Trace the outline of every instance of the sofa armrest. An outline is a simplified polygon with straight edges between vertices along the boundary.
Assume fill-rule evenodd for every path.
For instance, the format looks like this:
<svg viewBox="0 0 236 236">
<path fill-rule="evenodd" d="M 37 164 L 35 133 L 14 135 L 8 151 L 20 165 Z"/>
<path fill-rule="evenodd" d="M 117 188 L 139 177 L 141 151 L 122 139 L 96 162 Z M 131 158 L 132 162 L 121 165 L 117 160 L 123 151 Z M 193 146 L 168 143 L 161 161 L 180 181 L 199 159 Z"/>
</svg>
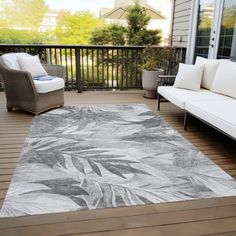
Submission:
<svg viewBox="0 0 236 236">
<path fill-rule="evenodd" d="M 43 66 L 46 71 L 49 75 L 59 77 L 65 79 L 65 67 L 61 65 L 44 64 L 43 64 Z"/>
<path fill-rule="evenodd" d="M 172 86 L 174 83 L 176 76 L 177 75 L 161 75 L 157 76 L 159 77 L 157 81 L 159 86 Z"/>
</svg>

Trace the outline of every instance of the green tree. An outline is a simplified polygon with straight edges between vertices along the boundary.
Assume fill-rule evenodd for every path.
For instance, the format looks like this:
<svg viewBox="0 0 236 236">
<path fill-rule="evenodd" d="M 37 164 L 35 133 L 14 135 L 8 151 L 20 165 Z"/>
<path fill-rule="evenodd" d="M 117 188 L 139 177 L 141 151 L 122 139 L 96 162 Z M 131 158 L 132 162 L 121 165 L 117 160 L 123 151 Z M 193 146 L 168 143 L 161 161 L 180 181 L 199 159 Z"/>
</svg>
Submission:
<svg viewBox="0 0 236 236">
<path fill-rule="evenodd" d="M 128 28 L 127 30 L 128 40 L 128 44 L 131 45 L 142 45 L 153 44 L 157 45 L 160 41 L 161 37 L 160 34 L 160 30 L 148 30 L 147 27 L 150 21 L 150 16 L 147 15 L 145 8 L 136 3 L 135 5 L 128 8 L 127 19 Z"/>
<path fill-rule="evenodd" d="M 44 39 L 43 35 L 37 32 L 38 31 L 20 30 L 5 28 L 0 28 L 0 43 L 17 44 L 39 44 L 43 43 Z"/>
<path fill-rule="evenodd" d="M 122 45 L 126 44 L 133 45 L 146 45 L 150 44 L 154 45 L 158 45 L 161 39 L 161 30 L 148 30 L 147 27 L 150 21 L 150 17 L 147 14 L 145 9 L 137 3 L 133 6 L 128 9 L 127 20 L 127 25 L 126 27 L 114 24 L 104 26 L 103 28 L 96 28 L 94 32 L 92 33 L 90 41 L 91 44 L 100 45 Z"/>
<path fill-rule="evenodd" d="M 123 26 L 115 24 L 110 24 L 112 25 L 105 25 L 104 27 L 100 28 L 96 28 L 96 30 L 92 32 L 90 39 L 90 44 L 97 45 L 124 45 L 125 43 L 126 28 Z"/>
<path fill-rule="evenodd" d="M 41 24 L 44 13 L 48 10 L 48 8 L 44 1 L 45 0 L 11 0 L 9 4 L 6 3 L 10 1 L 2 0 L 0 0 L 0 4 L 2 7 L 1 27 L 27 29 L 27 28 L 37 30 Z"/>
<path fill-rule="evenodd" d="M 43 0 L 0 0 L 1 11 L 0 20 L 0 43 L 18 44 L 32 44 L 32 43 L 36 44 L 43 43 L 44 39 L 44 34 L 39 33 L 39 27 L 41 24 L 44 13 L 49 9 L 46 5 Z"/>
<path fill-rule="evenodd" d="M 89 43 L 89 39 L 93 30 L 95 28 L 104 24 L 104 22 L 96 17 L 91 13 L 87 11 L 82 11 L 76 12 L 73 14 L 68 11 L 63 11 L 59 14 L 58 21 L 58 25 L 55 32 L 58 43 L 67 44 L 87 44 Z"/>
</svg>

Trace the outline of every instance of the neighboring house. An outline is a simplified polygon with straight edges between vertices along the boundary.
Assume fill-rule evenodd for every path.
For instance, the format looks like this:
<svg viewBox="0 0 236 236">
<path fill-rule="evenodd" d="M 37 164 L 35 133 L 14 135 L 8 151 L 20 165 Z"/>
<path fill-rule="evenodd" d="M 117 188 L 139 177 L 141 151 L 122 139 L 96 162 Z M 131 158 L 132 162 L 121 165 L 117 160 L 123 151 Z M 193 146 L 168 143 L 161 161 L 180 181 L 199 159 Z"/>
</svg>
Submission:
<svg viewBox="0 0 236 236">
<path fill-rule="evenodd" d="M 172 0 L 152 0 L 148 1 L 153 7 L 158 9 L 165 17 L 167 19 L 161 20 L 151 20 L 149 27 L 152 28 L 154 28 L 161 29 L 162 33 L 162 46 L 166 46 L 170 45 L 171 33 L 171 26 L 172 8 Z"/>
<path fill-rule="evenodd" d="M 11 0 L 4 0 L 6 1 L 1 1 L 0 6 L 0 12 L 6 7 L 11 6 Z"/>
<path fill-rule="evenodd" d="M 57 20 L 58 14 L 56 13 L 45 13 L 43 17 L 42 22 L 39 29 L 40 32 L 45 32 L 49 30 L 54 30 L 56 28 L 57 24 Z"/>
<path fill-rule="evenodd" d="M 173 0 L 172 41 L 172 46 L 187 47 L 186 62 L 189 63 L 194 63 L 196 56 L 202 56 L 208 58 L 226 58 L 236 59 L 236 0 Z"/>
</svg>

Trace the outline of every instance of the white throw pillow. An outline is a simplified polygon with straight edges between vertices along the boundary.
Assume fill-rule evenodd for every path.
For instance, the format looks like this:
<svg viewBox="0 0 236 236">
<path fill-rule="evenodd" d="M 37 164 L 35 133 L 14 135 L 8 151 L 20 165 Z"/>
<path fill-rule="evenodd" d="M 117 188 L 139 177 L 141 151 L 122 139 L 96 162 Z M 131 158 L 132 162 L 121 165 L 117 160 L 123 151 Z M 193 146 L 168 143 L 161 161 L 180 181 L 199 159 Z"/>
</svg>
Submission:
<svg viewBox="0 0 236 236">
<path fill-rule="evenodd" d="M 18 56 L 31 57 L 33 57 L 29 54 L 25 53 L 5 53 L 7 54 L 3 54 L 2 57 L 4 63 L 9 69 L 20 70 L 21 70 L 20 66 L 18 62 Z"/>
<path fill-rule="evenodd" d="M 21 68 L 21 70 L 26 71 L 27 71 L 31 74 L 32 78 L 42 76 L 48 75 L 47 73 L 41 64 L 41 63 L 38 56 L 26 57 L 22 56 L 18 56 L 18 62 Z"/>
<path fill-rule="evenodd" d="M 186 89 L 197 91 L 200 90 L 200 87 L 203 73 L 204 65 L 188 65 L 180 63 L 179 66 L 179 70 L 176 77 L 175 82 L 173 86 L 177 88 L 181 88 Z"/>
<path fill-rule="evenodd" d="M 220 61 L 220 62 L 217 70 L 211 87 L 211 91 L 214 92 L 226 95 L 231 97 L 236 98 L 236 63 L 231 61 L 223 60 Z"/>
<path fill-rule="evenodd" d="M 195 65 L 204 65 L 203 77 L 202 78 L 201 87 L 205 88 L 206 89 L 210 89 L 214 78 L 219 64 L 220 62 L 219 60 L 211 59 L 207 59 L 202 57 L 198 57 L 197 56 Z"/>
</svg>

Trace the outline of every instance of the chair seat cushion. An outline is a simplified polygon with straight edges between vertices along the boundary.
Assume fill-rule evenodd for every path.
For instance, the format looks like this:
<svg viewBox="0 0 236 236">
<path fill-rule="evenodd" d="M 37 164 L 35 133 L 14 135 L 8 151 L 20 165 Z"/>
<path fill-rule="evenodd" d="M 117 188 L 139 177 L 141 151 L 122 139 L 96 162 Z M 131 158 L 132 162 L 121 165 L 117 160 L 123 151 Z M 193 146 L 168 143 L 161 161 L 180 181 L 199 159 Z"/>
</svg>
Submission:
<svg viewBox="0 0 236 236">
<path fill-rule="evenodd" d="M 217 101 L 219 100 L 224 101 L 231 100 L 231 98 L 218 94 L 212 92 L 206 89 L 201 89 L 198 91 L 194 91 L 183 89 L 176 88 L 172 86 L 159 86 L 158 89 L 158 93 L 174 104 L 182 109 L 185 109 L 185 103 L 188 101 L 199 101 L 204 100 L 202 101 L 209 100 L 213 100 Z"/>
<path fill-rule="evenodd" d="M 235 99 L 231 99 L 227 101 L 192 101 L 186 102 L 186 110 L 188 111 L 199 118 L 209 123 L 228 134 L 234 138 L 236 138 L 236 117 L 235 113 L 236 107 L 236 101 Z"/>
<path fill-rule="evenodd" d="M 65 84 L 64 79 L 57 77 L 55 77 L 51 80 L 47 80 L 43 81 L 37 80 L 33 80 L 34 84 L 35 84 L 36 92 L 39 93 L 46 93 L 57 90 L 62 89 L 63 89 Z"/>
</svg>

